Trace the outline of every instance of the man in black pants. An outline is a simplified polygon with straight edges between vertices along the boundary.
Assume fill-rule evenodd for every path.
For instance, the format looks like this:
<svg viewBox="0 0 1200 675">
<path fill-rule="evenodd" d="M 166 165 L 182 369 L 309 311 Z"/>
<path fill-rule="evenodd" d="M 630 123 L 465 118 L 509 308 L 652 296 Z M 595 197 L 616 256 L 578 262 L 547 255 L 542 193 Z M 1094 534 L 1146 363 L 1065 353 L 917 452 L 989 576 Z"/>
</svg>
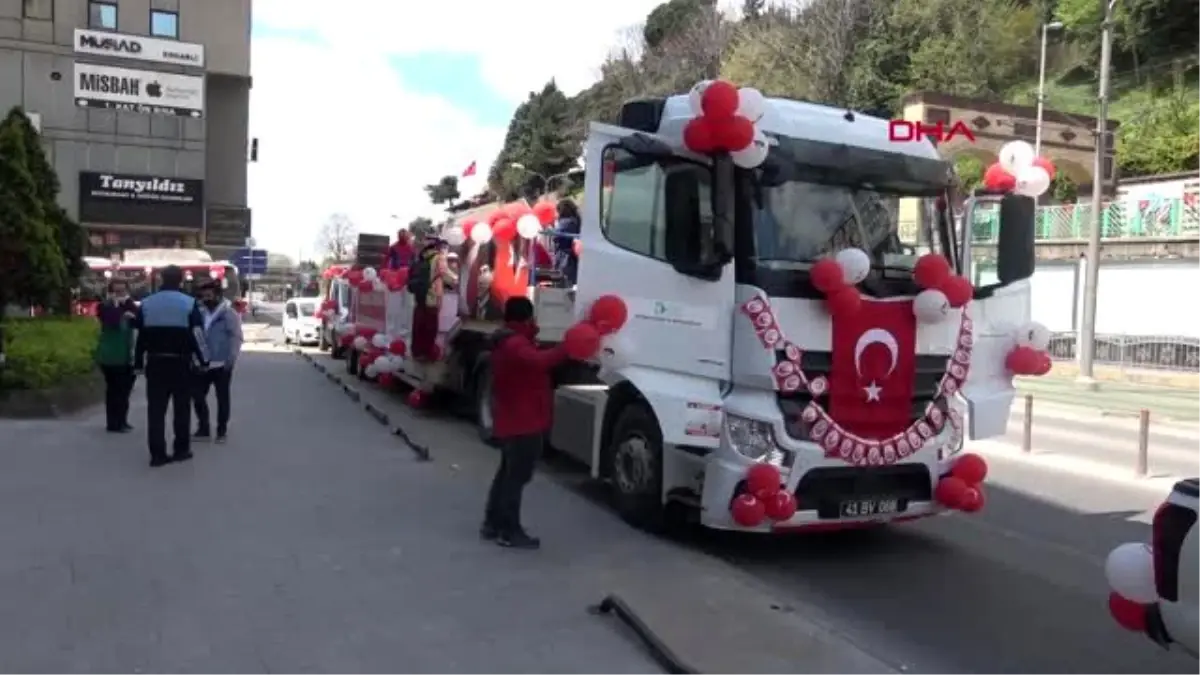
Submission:
<svg viewBox="0 0 1200 675">
<path fill-rule="evenodd" d="M 539 349 L 535 340 L 538 330 L 534 317 L 534 307 L 527 297 L 513 297 L 504 306 L 504 326 L 493 335 L 494 347 L 491 353 L 493 436 L 502 443 L 502 458 L 490 488 L 481 537 L 506 547 L 533 549 L 540 548 L 540 541 L 526 532 L 521 524 L 521 504 L 524 487 L 532 478 L 537 460 L 542 452 L 544 437 L 550 428 L 552 417 L 552 369 L 568 357 L 562 344 L 546 350 Z"/>
<path fill-rule="evenodd" d="M 210 360 L 210 368 L 197 375 L 196 390 L 194 396 L 195 409 L 198 420 L 198 429 L 194 438 L 205 439 L 210 438 L 210 412 L 207 400 L 209 388 L 214 389 L 217 403 L 216 443 L 225 443 L 231 411 L 230 389 L 233 371 L 243 343 L 243 331 L 241 321 L 236 311 L 228 301 L 221 297 L 219 284 L 214 281 L 206 284 L 200 288 L 200 311 L 203 319 L 207 352 Z"/>
<path fill-rule="evenodd" d="M 191 407 L 194 373 L 207 369 L 208 363 L 203 334 L 203 320 L 195 299 L 179 290 L 183 280 L 183 271 L 173 264 L 160 271 L 160 290 L 143 299 L 138 317 L 134 366 L 137 371 L 145 370 L 148 408 L 147 415 L 147 437 L 152 467 L 160 467 L 173 460 L 179 462 L 191 459 L 190 443 Z M 173 408 L 173 457 L 166 454 L 165 419 L 168 406 Z"/>
</svg>

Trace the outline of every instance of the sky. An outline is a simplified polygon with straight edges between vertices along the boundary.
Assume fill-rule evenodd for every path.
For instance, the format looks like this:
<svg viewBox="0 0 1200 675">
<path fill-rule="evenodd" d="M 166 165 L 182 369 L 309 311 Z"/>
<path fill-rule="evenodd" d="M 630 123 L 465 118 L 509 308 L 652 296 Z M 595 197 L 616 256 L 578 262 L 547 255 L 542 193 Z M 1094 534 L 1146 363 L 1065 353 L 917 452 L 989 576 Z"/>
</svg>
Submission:
<svg viewBox="0 0 1200 675">
<path fill-rule="evenodd" d="M 601 61 L 629 27 L 639 24 L 659 0 L 593 0 L 575 5 L 549 0 L 435 0 L 431 3 L 390 0 L 254 0 L 250 137 L 259 139 L 259 160 L 249 168 L 249 199 L 258 246 L 291 256 L 313 256 L 320 225 L 334 212 L 348 215 L 361 232 L 394 234 L 398 224 L 439 213 L 421 188 L 445 175 L 460 175 L 469 164 L 477 162 L 477 179 L 462 179 L 464 193 L 478 191 L 498 150 L 515 106 L 553 77 L 569 96 L 595 82 Z"/>
</svg>

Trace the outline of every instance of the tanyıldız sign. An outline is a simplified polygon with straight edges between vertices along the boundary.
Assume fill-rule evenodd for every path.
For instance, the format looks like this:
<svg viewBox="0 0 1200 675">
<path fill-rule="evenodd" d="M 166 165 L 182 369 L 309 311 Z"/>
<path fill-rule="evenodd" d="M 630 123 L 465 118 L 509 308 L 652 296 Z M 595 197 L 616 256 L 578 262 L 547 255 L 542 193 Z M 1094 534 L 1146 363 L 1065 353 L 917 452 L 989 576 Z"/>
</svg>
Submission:
<svg viewBox="0 0 1200 675">
<path fill-rule="evenodd" d="M 205 81 L 203 77 L 131 69 L 75 62 L 74 97 L 78 106 L 145 113 L 184 116 L 199 118 L 203 116 L 205 96 Z"/>
<path fill-rule="evenodd" d="M 204 222 L 203 180 L 139 175 L 92 172 L 79 172 L 80 220 L 89 223 L 143 225 L 196 228 L 202 227 Z"/>
</svg>

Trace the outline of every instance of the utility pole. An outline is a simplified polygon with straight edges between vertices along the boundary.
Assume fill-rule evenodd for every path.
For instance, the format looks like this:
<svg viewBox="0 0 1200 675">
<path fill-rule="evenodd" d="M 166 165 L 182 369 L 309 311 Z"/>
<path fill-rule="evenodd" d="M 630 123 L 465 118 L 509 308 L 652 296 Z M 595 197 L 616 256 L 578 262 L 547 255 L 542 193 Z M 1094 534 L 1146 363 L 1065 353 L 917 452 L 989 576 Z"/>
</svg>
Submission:
<svg viewBox="0 0 1200 675">
<path fill-rule="evenodd" d="M 1109 83 L 1112 43 L 1113 13 L 1116 0 L 1107 0 L 1102 27 L 1100 65 L 1094 163 L 1093 170 L 1091 228 L 1087 249 L 1082 321 L 1078 338 L 1077 349 L 1080 382 L 1089 385 L 1094 383 L 1095 334 L 1103 216 L 1103 187 L 1106 177 L 1104 169 L 1109 147 L 1107 121 L 1109 98 Z"/>
</svg>

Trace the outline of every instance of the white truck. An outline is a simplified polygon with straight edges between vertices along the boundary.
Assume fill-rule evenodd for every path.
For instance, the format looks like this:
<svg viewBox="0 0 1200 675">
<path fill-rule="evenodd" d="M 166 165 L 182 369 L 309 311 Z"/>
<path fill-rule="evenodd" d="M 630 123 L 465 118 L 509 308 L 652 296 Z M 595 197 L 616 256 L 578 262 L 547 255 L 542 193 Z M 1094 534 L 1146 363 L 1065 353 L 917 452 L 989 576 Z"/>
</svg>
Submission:
<svg viewBox="0 0 1200 675">
<path fill-rule="evenodd" d="M 626 303 L 628 319 L 618 332 L 606 337 L 596 363 L 570 363 L 558 376 L 551 444 L 584 464 L 593 478 L 611 484 L 613 502 L 623 518 L 654 531 L 689 513 L 707 527 L 762 532 L 857 527 L 934 515 L 946 510 L 935 497 L 941 479 L 949 474 L 965 439 L 1003 434 L 1014 392 L 1004 358 L 1029 315 L 1029 280 L 1033 271 L 1033 199 L 997 196 L 1002 227 L 995 256 L 1000 282 L 974 289 L 973 301 L 934 326 L 913 321 L 915 251 L 897 237 L 901 200 L 910 199 L 925 234 L 923 250 L 942 256 L 957 274 L 968 276 L 972 244 L 950 213 L 954 173 L 930 143 L 891 143 L 886 120 L 805 102 L 769 98 L 759 126 L 771 143 L 767 161 L 754 170 L 736 168 L 728 155 L 698 155 L 683 148 L 682 129 L 693 116 L 687 95 L 627 103 L 617 125 L 591 123 L 585 147 L 586 165 L 578 278 L 575 288 L 528 284 L 545 341 L 553 342 L 601 296 L 617 295 Z M 491 425 L 487 335 L 497 327 L 471 295 L 484 277 L 523 267 L 515 248 L 467 241 L 460 250 L 462 294 L 449 294 L 442 322 L 443 359 L 431 365 L 405 361 L 395 375 L 424 390 L 448 390 L 474 401 L 482 436 L 489 437 Z M 851 320 L 832 319 L 809 273 L 817 261 L 849 246 L 863 249 L 872 263 L 859 287 L 864 310 Z M 348 320 L 390 339 L 406 337 L 410 311 L 406 292 L 356 292 Z M 755 521 L 737 517 L 735 505 L 754 486 L 750 476 L 760 464 L 773 468 L 795 511 Z M 902 427 L 870 430 L 885 405 Z"/>
</svg>

